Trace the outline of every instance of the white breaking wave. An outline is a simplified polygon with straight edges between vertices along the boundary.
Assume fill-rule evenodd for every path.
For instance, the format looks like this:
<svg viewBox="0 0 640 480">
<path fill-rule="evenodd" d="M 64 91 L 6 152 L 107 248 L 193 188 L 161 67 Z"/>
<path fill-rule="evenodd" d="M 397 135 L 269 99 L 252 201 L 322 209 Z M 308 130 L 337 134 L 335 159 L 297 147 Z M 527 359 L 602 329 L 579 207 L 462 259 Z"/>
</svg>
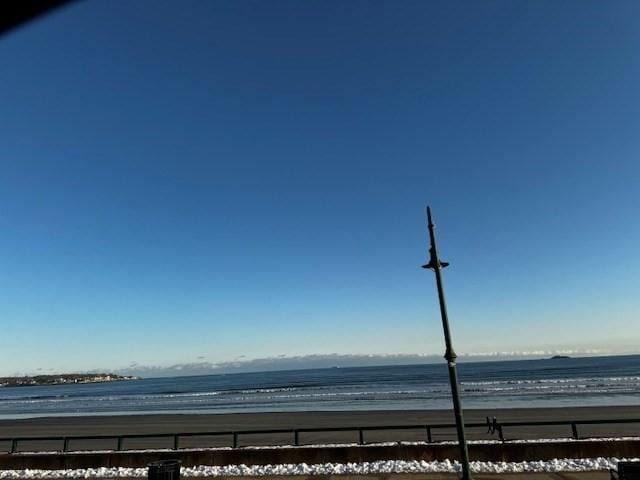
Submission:
<svg viewBox="0 0 640 480">
<path fill-rule="evenodd" d="M 234 393 L 247 394 L 273 393 L 282 392 L 287 392 L 294 391 L 299 389 L 299 387 L 276 387 L 272 388 L 264 388 L 248 389 L 240 390 Z M 230 392 L 233 393 L 235 392 Z"/>
<path fill-rule="evenodd" d="M 459 382 L 463 385 L 474 385 L 478 386 L 506 384 L 511 385 L 545 384 L 584 383 L 597 383 L 605 385 L 610 383 L 631 382 L 631 383 L 640 382 L 640 376 L 627 376 L 625 377 L 586 377 L 546 379 L 531 379 L 509 380 L 477 381 L 465 381 Z"/>
</svg>

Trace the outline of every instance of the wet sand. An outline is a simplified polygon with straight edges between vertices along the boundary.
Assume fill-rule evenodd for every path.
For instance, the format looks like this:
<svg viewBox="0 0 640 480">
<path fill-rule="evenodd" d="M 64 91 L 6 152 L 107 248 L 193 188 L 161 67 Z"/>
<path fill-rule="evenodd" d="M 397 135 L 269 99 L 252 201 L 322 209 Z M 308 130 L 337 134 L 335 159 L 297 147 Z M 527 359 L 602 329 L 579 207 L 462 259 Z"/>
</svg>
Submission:
<svg viewBox="0 0 640 480">
<path fill-rule="evenodd" d="M 422 425 L 454 422 L 452 411 L 424 410 L 420 411 L 346 411 L 253 413 L 231 414 L 179 414 L 53 417 L 11 420 L 0 420 L 0 437 L 104 435 L 145 434 L 282 429 L 329 427 L 352 427 L 390 425 Z M 586 420 L 601 419 L 640 419 L 640 406 L 623 406 L 619 407 L 593 407 L 465 410 L 465 422 L 484 422 L 486 416 L 497 417 L 498 421 Z M 506 439 L 571 437 L 571 426 L 556 427 L 513 427 L 504 431 Z M 365 432 L 365 443 L 386 441 L 423 441 L 427 439 L 425 427 L 412 430 L 375 431 Z M 640 423 L 616 425 L 578 426 L 580 436 L 640 436 Z M 345 432 L 300 433 L 300 444 L 358 442 L 358 431 Z M 255 434 L 239 435 L 239 445 L 254 445 L 293 444 L 293 433 L 273 435 Z M 180 448 L 212 446 L 230 446 L 232 442 L 231 434 L 219 437 L 185 437 L 180 440 Z M 125 439 L 124 448 L 169 448 L 174 444 L 171 438 L 157 439 Z M 115 440 L 71 440 L 70 449 L 90 449 L 115 448 Z M 26 442 L 20 442 L 20 451 L 62 448 L 55 442 Z M 469 429 L 469 439 L 497 439 L 496 435 L 489 435 L 486 428 Z M 455 430 L 433 430 L 433 441 L 455 440 Z M 9 450 L 8 442 L 0 442 L 0 452 Z"/>
</svg>

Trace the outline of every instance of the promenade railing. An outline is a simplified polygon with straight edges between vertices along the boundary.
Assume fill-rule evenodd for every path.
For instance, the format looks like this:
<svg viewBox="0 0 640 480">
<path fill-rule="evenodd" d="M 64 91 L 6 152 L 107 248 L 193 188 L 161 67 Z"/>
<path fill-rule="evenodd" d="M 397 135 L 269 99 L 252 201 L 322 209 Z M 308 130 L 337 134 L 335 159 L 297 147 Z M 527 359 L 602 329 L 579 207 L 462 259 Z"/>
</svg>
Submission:
<svg viewBox="0 0 640 480">
<path fill-rule="evenodd" d="M 222 437 L 227 436 L 231 438 L 231 448 L 239 448 L 239 440 L 241 436 L 286 434 L 290 435 L 294 446 L 301 446 L 301 434 L 317 433 L 350 432 L 358 433 L 358 444 L 365 445 L 365 432 L 398 430 L 423 430 L 427 443 L 435 443 L 432 436 L 436 430 L 450 430 L 455 429 L 455 424 L 436 423 L 436 424 L 333 427 L 291 428 L 277 429 L 243 430 L 232 430 L 205 432 L 153 433 L 144 434 L 45 436 L 25 436 L 0 438 L 0 442 L 10 446 L 4 451 L 9 454 L 18 453 L 19 443 L 30 442 L 59 442 L 60 446 L 57 450 L 64 452 L 70 451 L 71 442 L 88 441 L 115 441 L 115 451 L 125 451 L 125 441 L 135 439 L 155 439 L 168 438 L 172 439 L 174 451 L 180 449 L 180 440 L 195 437 Z M 465 427 L 470 429 L 487 428 L 487 434 L 496 434 L 500 441 L 516 440 L 516 438 L 509 439 L 505 438 L 505 430 L 511 430 L 520 427 L 566 427 L 571 429 L 571 439 L 580 439 L 579 426 L 631 424 L 640 424 L 640 418 L 622 419 L 528 421 L 517 421 L 499 422 L 495 417 L 491 418 L 487 417 L 486 422 L 476 422 L 466 423 Z M 268 446 L 280 446 L 283 444 L 272 444 Z M 31 451 L 49 451 L 52 449 Z M 598 438 L 592 436 L 588 438 Z"/>
</svg>

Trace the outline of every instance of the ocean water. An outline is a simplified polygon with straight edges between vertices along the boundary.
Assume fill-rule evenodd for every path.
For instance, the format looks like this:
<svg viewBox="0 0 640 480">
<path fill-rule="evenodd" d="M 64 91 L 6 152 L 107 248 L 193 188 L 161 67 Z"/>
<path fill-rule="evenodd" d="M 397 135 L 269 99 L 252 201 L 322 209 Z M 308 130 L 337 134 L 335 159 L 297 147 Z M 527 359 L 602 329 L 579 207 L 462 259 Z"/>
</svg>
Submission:
<svg viewBox="0 0 640 480">
<path fill-rule="evenodd" d="M 109 414 L 270 412 L 275 411 L 393 409 L 451 409 L 451 402 L 447 368 L 445 362 L 437 364 L 323 369 L 146 379 L 96 384 L 0 388 L 0 418 L 19 418 L 41 416 Z M 640 355 L 629 356 L 458 363 L 464 407 L 469 408 L 550 407 L 575 406 L 640 405 Z"/>
</svg>

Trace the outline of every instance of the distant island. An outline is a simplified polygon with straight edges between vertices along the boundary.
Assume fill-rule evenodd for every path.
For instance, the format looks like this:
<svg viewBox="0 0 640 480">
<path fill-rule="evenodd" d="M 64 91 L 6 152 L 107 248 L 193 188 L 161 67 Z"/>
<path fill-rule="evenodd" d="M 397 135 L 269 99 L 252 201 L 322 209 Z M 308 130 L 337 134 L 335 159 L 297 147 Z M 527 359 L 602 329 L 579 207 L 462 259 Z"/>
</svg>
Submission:
<svg viewBox="0 0 640 480">
<path fill-rule="evenodd" d="M 137 377 L 131 376 L 123 376 L 110 373 L 93 373 L 89 374 L 66 374 L 44 375 L 13 377 L 0 377 L 0 387 L 36 386 L 47 385 L 77 384 L 97 383 L 130 380 L 137 379 Z"/>
<path fill-rule="evenodd" d="M 555 355 L 550 358 L 551 359 L 567 359 L 571 358 L 570 356 L 562 355 Z"/>
</svg>

